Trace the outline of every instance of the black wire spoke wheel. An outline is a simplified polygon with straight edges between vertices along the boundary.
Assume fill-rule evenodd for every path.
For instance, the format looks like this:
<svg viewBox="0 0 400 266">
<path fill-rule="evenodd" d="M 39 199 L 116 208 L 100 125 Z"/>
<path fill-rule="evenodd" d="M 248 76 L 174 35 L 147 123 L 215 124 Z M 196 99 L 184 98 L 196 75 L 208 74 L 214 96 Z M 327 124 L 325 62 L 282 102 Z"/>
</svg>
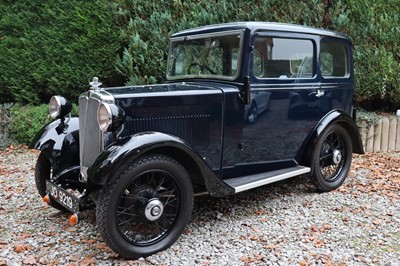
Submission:
<svg viewBox="0 0 400 266">
<path fill-rule="evenodd" d="M 346 148 L 344 140 L 342 136 L 335 133 L 336 132 L 331 132 L 326 138 L 321 148 L 320 153 L 320 168 L 322 177 L 327 181 L 331 182 L 336 180 L 340 175 L 340 173 L 344 165 L 345 160 L 342 160 L 342 158 L 348 156 L 346 153 Z"/>
<path fill-rule="evenodd" d="M 148 245 L 162 238 L 172 227 L 178 216 L 181 205 L 182 196 L 174 178 L 169 173 L 159 170 L 152 170 L 144 173 L 134 179 L 130 185 L 129 184 L 121 196 L 117 211 L 117 223 L 121 234 L 131 243 L 135 245 Z"/>
<path fill-rule="evenodd" d="M 317 141 L 314 151 L 312 168 L 312 178 L 318 190 L 325 192 L 338 188 L 344 181 L 350 169 L 352 153 L 352 146 L 350 137 L 347 131 L 339 125 L 334 124 L 327 127 L 320 136 Z"/>
<path fill-rule="evenodd" d="M 167 248 L 173 244 L 183 231 L 190 217 L 193 205 L 193 190 L 190 178 L 185 168 L 175 160 L 167 156 L 161 155 L 149 155 L 136 160 L 126 167 L 123 171 L 116 175 L 114 181 L 104 186 L 98 197 L 96 209 L 97 224 L 103 238 L 110 248 L 123 257 L 134 259 L 150 255 Z"/>
</svg>

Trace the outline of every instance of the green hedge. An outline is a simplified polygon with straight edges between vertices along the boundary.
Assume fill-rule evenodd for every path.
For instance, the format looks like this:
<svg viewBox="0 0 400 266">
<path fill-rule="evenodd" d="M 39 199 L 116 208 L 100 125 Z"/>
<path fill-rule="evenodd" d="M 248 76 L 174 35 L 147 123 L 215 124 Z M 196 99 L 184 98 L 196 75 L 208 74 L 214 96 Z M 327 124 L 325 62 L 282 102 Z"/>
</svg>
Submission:
<svg viewBox="0 0 400 266">
<path fill-rule="evenodd" d="M 52 121 L 49 114 L 49 104 L 32 105 L 30 104 L 22 106 L 18 104 L 11 107 L 12 123 L 11 121 L 10 132 L 12 141 L 16 143 L 25 144 L 29 144 L 35 135 L 47 124 Z M 76 117 L 78 114 L 78 106 L 73 103 L 71 115 Z"/>
<path fill-rule="evenodd" d="M 123 31 L 125 49 L 117 62 L 117 69 L 127 80 L 126 84 L 140 84 L 160 82 L 164 73 L 165 63 L 162 59 L 167 51 L 168 41 L 168 36 L 177 31 L 187 28 L 215 23 L 235 21 L 273 21 L 300 24 L 321 28 L 331 29 L 345 33 L 351 37 L 355 45 L 354 53 L 356 76 L 356 104 L 370 110 L 384 109 L 392 110 L 400 107 L 400 6 L 397 0 L 349 0 L 345 1 L 337 0 L 310 0 L 306 1 L 290 0 L 283 2 L 279 0 L 237 1 L 220 0 L 198 1 L 161 1 L 156 4 L 150 1 L 128 0 L 118 0 L 120 25 Z"/>
<path fill-rule="evenodd" d="M 115 14 L 109 1 L 103 0 L 89 0 L 85 1 L 75 0 L 65 1 L 61 0 L 45 1 L 39 0 L 23 1 L 3 0 L 0 4 L 0 87 L 1 102 L 17 101 L 23 103 L 34 103 L 47 102 L 50 96 L 56 94 L 61 94 L 74 98 L 89 87 L 88 83 L 94 75 L 98 75 L 101 80 L 110 85 L 123 82 L 115 70 L 116 55 L 121 46 L 119 29 L 116 23 Z"/>
<path fill-rule="evenodd" d="M 368 109 L 394 109 L 400 107 L 400 6 L 397 0 L 309 0 L 305 1 L 291 0 L 258 0 L 252 1 L 204 0 L 188 1 L 178 0 L 168 1 L 110 0 L 64 1 L 60 0 L 48 1 L 35 0 L 27 1 L 1 0 L 0 8 L 0 103 L 13 101 L 36 104 L 46 102 L 52 94 L 62 94 L 72 99 L 88 88 L 87 84 L 96 74 L 106 86 L 129 84 L 140 84 L 162 82 L 165 70 L 165 59 L 168 43 L 168 38 L 172 33 L 188 28 L 215 23 L 238 21 L 274 21 L 301 24 L 344 32 L 352 38 L 355 44 L 356 100 L 359 105 Z"/>
<path fill-rule="evenodd" d="M 123 53 L 117 62 L 117 69 L 127 80 L 126 85 L 152 83 L 161 82 L 165 72 L 166 62 L 162 60 L 166 56 L 168 45 L 168 37 L 175 32 L 185 29 L 205 25 L 225 22 L 238 21 L 270 21 L 296 23 L 311 25 L 322 27 L 324 22 L 324 5 L 322 1 L 310 1 L 300 2 L 296 0 L 287 0 L 283 6 L 281 0 L 259 1 L 230 1 L 226 0 L 220 1 L 216 0 L 206 1 L 161 1 L 157 4 L 151 1 L 131 0 L 118 1 L 120 23 L 122 28 L 125 46 Z"/>
<path fill-rule="evenodd" d="M 349 0 L 347 5 L 341 4 L 340 12 L 334 21 L 337 30 L 344 32 L 351 36 L 355 45 L 356 94 L 356 99 L 359 104 L 369 110 L 378 110 L 380 109 L 393 110 L 400 108 L 400 4 L 398 0 Z"/>
<path fill-rule="evenodd" d="M 11 112 L 12 112 L 11 135 L 12 140 L 17 143 L 29 144 L 32 139 L 40 130 L 44 126 L 52 120 L 50 119 L 48 105 L 46 104 L 36 106 L 29 105 L 21 106 L 17 105 L 13 106 Z"/>
</svg>

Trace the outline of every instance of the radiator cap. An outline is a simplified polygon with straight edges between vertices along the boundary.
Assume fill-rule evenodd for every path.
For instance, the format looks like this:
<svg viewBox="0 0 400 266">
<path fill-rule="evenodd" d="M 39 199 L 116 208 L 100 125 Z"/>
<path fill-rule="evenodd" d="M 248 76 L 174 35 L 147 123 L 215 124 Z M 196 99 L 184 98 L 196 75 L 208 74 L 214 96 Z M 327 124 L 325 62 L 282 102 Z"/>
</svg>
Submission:
<svg viewBox="0 0 400 266">
<path fill-rule="evenodd" d="M 100 82 L 99 83 L 98 77 L 93 77 L 93 80 L 88 84 L 90 85 L 92 90 L 97 90 L 102 89 L 99 87 L 103 84 Z"/>
</svg>

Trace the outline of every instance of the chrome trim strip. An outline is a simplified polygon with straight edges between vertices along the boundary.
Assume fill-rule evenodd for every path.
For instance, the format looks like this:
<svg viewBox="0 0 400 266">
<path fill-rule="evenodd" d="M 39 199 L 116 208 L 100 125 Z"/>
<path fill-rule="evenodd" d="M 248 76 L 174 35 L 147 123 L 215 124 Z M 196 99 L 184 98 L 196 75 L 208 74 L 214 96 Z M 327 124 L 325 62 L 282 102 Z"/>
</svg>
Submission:
<svg viewBox="0 0 400 266">
<path fill-rule="evenodd" d="M 101 102 L 111 103 L 115 103 L 115 102 L 114 98 L 112 94 L 104 90 L 89 90 L 88 93 L 88 97 L 98 100 Z"/>
<path fill-rule="evenodd" d="M 242 38 L 246 29 L 232 29 L 234 30 L 229 30 L 223 31 L 213 32 L 198 34 L 194 32 L 189 32 L 189 31 L 183 36 L 176 37 L 172 37 L 171 36 L 170 41 L 183 41 L 186 37 L 188 41 L 189 40 L 193 40 L 205 38 L 210 37 L 215 37 L 231 35 L 240 34 Z"/>
</svg>

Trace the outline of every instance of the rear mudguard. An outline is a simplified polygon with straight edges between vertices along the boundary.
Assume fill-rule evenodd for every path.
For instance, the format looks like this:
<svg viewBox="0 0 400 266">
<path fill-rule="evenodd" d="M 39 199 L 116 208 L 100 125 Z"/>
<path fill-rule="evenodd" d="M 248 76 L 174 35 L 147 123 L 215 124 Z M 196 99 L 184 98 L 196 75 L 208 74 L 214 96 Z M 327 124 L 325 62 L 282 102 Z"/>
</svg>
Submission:
<svg viewBox="0 0 400 266">
<path fill-rule="evenodd" d="M 158 132 L 144 132 L 119 140 L 103 152 L 99 156 L 88 170 L 88 181 L 94 184 L 104 186 L 110 182 L 133 161 L 145 154 L 154 153 L 158 153 L 165 154 L 172 157 L 185 167 L 193 179 L 193 175 L 200 175 L 209 193 L 213 196 L 223 196 L 235 193 L 233 189 L 226 184 L 217 176 L 213 172 L 197 152 L 189 145 L 182 140 L 172 135 Z"/>
<path fill-rule="evenodd" d="M 50 161 L 53 171 L 53 176 L 56 176 L 61 173 L 67 179 L 65 169 L 73 169 L 80 165 L 79 156 L 79 118 L 73 116 L 70 120 L 63 123 L 60 119 L 54 121 L 43 127 L 39 133 L 35 136 L 28 148 L 40 150 L 43 155 Z M 71 170 L 75 176 L 76 168 L 75 170 Z M 76 177 L 68 177 L 74 179 Z"/>
<path fill-rule="evenodd" d="M 338 124 L 345 128 L 349 134 L 352 141 L 353 152 L 359 154 L 363 154 L 364 152 L 363 146 L 359 131 L 357 126 L 353 118 L 346 113 L 340 110 L 333 110 L 322 118 L 315 128 L 312 133 L 304 143 L 302 147 L 296 157 L 296 161 L 303 165 L 310 165 L 311 161 L 312 152 L 314 151 L 314 147 L 318 139 L 322 133 L 329 125 L 334 124 Z"/>
</svg>

